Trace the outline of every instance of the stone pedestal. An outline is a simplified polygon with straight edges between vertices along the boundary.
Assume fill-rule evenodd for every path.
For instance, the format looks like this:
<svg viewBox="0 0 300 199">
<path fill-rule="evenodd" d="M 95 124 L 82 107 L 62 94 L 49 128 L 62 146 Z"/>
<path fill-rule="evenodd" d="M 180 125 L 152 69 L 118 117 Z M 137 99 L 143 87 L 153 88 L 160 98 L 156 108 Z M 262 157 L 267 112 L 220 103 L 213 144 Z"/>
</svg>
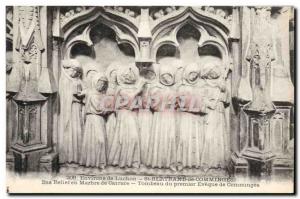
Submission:
<svg viewBox="0 0 300 199">
<path fill-rule="evenodd" d="M 54 152 L 48 152 L 52 149 L 50 148 L 46 148 L 44 149 L 32 151 L 19 151 L 14 149 L 12 150 L 13 152 L 7 154 L 6 164 L 8 170 L 17 172 L 18 173 L 34 172 L 39 171 L 39 172 L 56 173 L 59 171 L 58 156 L 58 154 Z"/>
<path fill-rule="evenodd" d="M 59 170 L 58 154 L 54 152 L 50 153 L 48 153 L 42 156 L 39 161 L 39 171 L 41 172 L 45 172 L 49 173 L 58 172 Z"/>
<path fill-rule="evenodd" d="M 294 178 L 294 159 L 293 159 L 290 157 L 275 157 L 277 158 L 273 161 L 272 170 L 272 178 L 276 179 L 287 180 L 293 180 Z"/>
<path fill-rule="evenodd" d="M 229 170 L 230 176 L 233 176 L 239 178 L 246 178 L 249 174 L 249 166 L 247 160 L 243 158 L 240 154 L 234 153 L 233 153 L 231 157 L 231 159 L 229 165 Z"/>
<path fill-rule="evenodd" d="M 12 152 L 8 152 L 6 155 L 6 169 L 10 171 L 14 171 L 15 169 L 15 160 L 14 156 Z"/>
</svg>

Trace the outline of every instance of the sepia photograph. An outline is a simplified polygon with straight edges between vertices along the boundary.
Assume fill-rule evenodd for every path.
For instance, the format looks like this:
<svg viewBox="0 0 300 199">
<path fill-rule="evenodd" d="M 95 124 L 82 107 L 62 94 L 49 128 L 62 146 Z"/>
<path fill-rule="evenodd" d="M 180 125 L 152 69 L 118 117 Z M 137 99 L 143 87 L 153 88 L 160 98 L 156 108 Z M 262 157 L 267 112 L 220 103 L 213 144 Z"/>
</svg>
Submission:
<svg viewBox="0 0 300 199">
<path fill-rule="evenodd" d="M 55 194 L 125 194 L 221 194 L 295 194 L 295 142 L 295 30 L 295 6 L 238 6 L 234 5 L 218 6 L 155 6 L 148 6 L 124 6 L 120 5 L 102 6 L 67 5 L 63 6 L 17 5 L 6 5 L 6 190 L 8 194 L 50 193 Z"/>
</svg>

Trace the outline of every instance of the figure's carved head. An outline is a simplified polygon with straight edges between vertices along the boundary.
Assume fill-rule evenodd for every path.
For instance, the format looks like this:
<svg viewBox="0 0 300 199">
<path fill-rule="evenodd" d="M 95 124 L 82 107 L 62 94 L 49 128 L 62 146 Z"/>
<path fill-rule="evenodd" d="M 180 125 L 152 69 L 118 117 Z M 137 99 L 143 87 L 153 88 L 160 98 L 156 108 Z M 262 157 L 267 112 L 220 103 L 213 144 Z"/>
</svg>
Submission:
<svg viewBox="0 0 300 199">
<path fill-rule="evenodd" d="M 197 64 L 195 63 L 191 63 L 193 64 L 190 64 L 185 67 L 183 77 L 186 82 L 190 84 L 195 84 L 197 82 L 199 75 L 199 68 Z"/>
<path fill-rule="evenodd" d="M 72 70 L 69 72 L 71 72 L 70 76 L 73 78 L 80 77 L 82 76 L 82 71 L 83 73 L 81 66 L 75 66 L 69 69 Z"/>
<path fill-rule="evenodd" d="M 218 79 L 221 75 L 221 67 L 220 63 L 216 62 L 212 62 L 208 63 L 204 65 L 202 70 L 201 71 L 201 78 L 206 79 Z"/>
<path fill-rule="evenodd" d="M 121 63 L 117 62 L 114 62 L 112 63 L 106 68 L 105 73 L 107 78 L 110 83 L 116 83 L 117 81 L 117 68 L 118 70 L 121 66 L 122 68 Z"/>
<path fill-rule="evenodd" d="M 162 84 L 167 86 L 171 86 L 171 85 L 175 84 L 175 69 L 167 66 L 160 68 L 160 72 L 159 79 Z"/>
<path fill-rule="evenodd" d="M 72 78 L 79 78 L 81 77 L 83 72 L 81 64 L 75 59 L 70 59 L 68 60 L 64 60 L 63 63 L 63 67 L 68 75 Z"/>
<path fill-rule="evenodd" d="M 117 80 L 119 84 L 135 84 L 138 79 L 138 70 L 136 66 L 132 65 L 128 65 L 119 70 L 117 77 Z"/>
<path fill-rule="evenodd" d="M 136 75 L 132 69 L 131 67 L 126 71 L 128 72 L 123 73 L 122 78 L 124 83 L 129 84 L 133 84 L 135 83 L 137 79 Z"/>
<path fill-rule="evenodd" d="M 165 74 L 161 74 L 161 83 L 163 83 L 165 85 L 170 85 L 174 84 L 174 76 L 173 76 L 169 73 L 163 73 Z"/>
<path fill-rule="evenodd" d="M 108 85 L 108 81 L 105 75 L 106 74 L 100 73 L 96 73 L 93 78 L 93 88 L 94 88 L 99 92 L 107 91 L 106 90 Z"/>
</svg>

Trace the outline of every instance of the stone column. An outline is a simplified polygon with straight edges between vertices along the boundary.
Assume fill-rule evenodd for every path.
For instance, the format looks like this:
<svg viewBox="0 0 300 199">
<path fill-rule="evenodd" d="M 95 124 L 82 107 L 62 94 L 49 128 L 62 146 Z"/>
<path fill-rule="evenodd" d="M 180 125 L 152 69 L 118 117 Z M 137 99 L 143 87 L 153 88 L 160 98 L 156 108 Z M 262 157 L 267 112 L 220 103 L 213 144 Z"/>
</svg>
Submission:
<svg viewBox="0 0 300 199">
<path fill-rule="evenodd" d="M 14 170 L 14 160 L 13 153 L 11 147 L 12 142 L 15 138 L 16 132 L 15 122 L 17 118 L 16 111 L 17 106 L 12 97 L 18 92 L 19 88 L 19 68 L 18 59 L 15 58 L 17 53 L 13 46 L 13 42 L 17 35 L 13 33 L 16 32 L 16 23 L 17 25 L 16 17 L 18 13 L 14 11 L 13 7 L 7 7 L 6 14 L 7 31 L 8 30 L 6 37 L 6 42 L 10 44 L 9 50 L 7 45 L 5 49 L 10 51 L 6 53 L 6 117 L 7 121 L 6 126 L 7 131 L 6 132 L 6 167 L 10 170 Z"/>
<path fill-rule="evenodd" d="M 231 125 L 235 127 L 234 131 L 231 134 L 232 140 L 231 138 L 232 144 L 231 148 L 233 152 L 231 158 L 229 166 L 229 170 L 231 174 L 237 177 L 248 177 L 248 164 L 247 160 L 243 157 L 241 153 L 244 148 L 246 144 L 247 134 L 247 118 L 242 108 L 247 103 L 252 100 L 252 93 L 250 84 L 249 65 L 246 59 L 246 47 L 250 44 L 249 40 L 250 20 L 250 9 L 247 7 L 240 7 L 233 12 L 233 29 L 234 35 L 236 39 L 232 41 L 233 65 L 233 69 L 232 73 L 233 75 L 232 86 L 233 98 L 232 98 L 234 113 L 231 114 Z M 237 122 L 232 122 L 237 118 Z"/>
<path fill-rule="evenodd" d="M 62 55 L 63 38 L 63 34 L 61 28 L 61 18 L 60 7 L 53 7 L 52 12 L 53 12 L 52 35 L 53 33 L 52 48 L 53 49 L 52 56 L 52 66 L 54 78 L 57 85 L 59 85 L 59 81 L 61 70 L 61 62 L 63 58 Z M 59 94 L 54 95 L 53 106 L 53 145 L 54 151 L 57 151 L 58 133 L 58 124 L 59 118 L 58 114 L 59 110 Z"/>
<path fill-rule="evenodd" d="M 274 47 L 272 37 L 272 31 L 270 31 L 272 26 L 270 21 L 271 13 L 271 9 L 268 7 L 257 7 L 251 8 L 250 29 L 250 44 L 247 50 L 247 60 L 250 64 L 250 81 L 253 97 L 251 102 L 245 105 L 242 109 L 247 115 L 248 119 L 247 140 L 245 148 L 242 151 L 242 156 L 248 161 L 249 167 L 248 173 L 252 177 L 266 177 L 270 176 L 272 167 L 272 161 L 275 156 L 271 148 L 271 144 L 270 140 L 271 136 L 270 120 L 276 110 L 274 105 L 271 100 L 270 94 L 271 84 L 271 72 L 272 62 L 274 59 Z"/>
<path fill-rule="evenodd" d="M 277 33 L 273 38 L 275 45 L 276 59 L 272 65 L 271 98 L 276 108 L 276 111 L 271 120 L 271 147 L 276 156 L 273 162 L 272 171 L 275 178 L 280 177 L 280 179 L 284 179 L 288 178 L 293 179 L 294 161 L 294 137 L 292 125 L 294 98 L 294 87 L 291 80 L 290 67 L 290 53 L 289 49 L 295 45 L 289 43 L 290 17 L 294 14 L 291 7 L 282 7 L 278 12 L 275 19 L 273 19 L 273 32 Z"/>
<path fill-rule="evenodd" d="M 51 38 L 48 33 L 51 32 L 51 20 L 48 19 L 51 17 L 51 12 L 48 12 L 48 7 L 32 6 L 18 6 L 14 8 L 14 43 L 13 47 L 15 52 L 14 62 L 18 64 L 20 84 L 17 92 L 13 99 L 17 105 L 16 118 L 14 122 L 16 129 L 16 135 L 11 144 L 11 150 L 13 154 L 14 170 L 21 173 L 32 171 L 56 171 L 57 154 L 53 153 L 52 146 L 52 96 L 57 90 L 54 80 L 51 67 L 52 63 L 51 54 L 51 49 L 49 45 Z"/>
</svg>

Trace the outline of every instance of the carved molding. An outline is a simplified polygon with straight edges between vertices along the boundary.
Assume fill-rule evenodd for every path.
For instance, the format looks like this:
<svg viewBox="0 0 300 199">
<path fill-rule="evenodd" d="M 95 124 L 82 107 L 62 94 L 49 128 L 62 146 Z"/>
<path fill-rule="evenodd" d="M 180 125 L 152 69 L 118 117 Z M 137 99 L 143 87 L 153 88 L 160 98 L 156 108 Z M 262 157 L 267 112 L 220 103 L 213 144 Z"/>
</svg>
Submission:
<svg viewBox="0 0 300 199">
<path fill-rule="evenodd" d="M 92 48 L 93 46 L 92 42 L 88 35 L 91 28 L 98 23 L 106 25 L 114 30 L 116 34 L 116 39 L 119 44 L 126 43 L 132 46 L 135 52 L 136 61 L 155 62 L 156 58 L 156 53 L 159 47 L 165 44 L 169 44 L 178 47 L 178 43 L 176 35 L 180 28 L 189 23 L 197 29 L 203 35 L 199 41 L 199 48 L 208 45 L 212 45 L 218 48 L 222 54 L 225 63 L 229 68 L 229 55 L 228 42 L 231 26 L 227 23 L 230 18 L 225 12 L 220 9 L 215 10 L 210 8 L 202 7 L 192 8 L 194 7 L 174 7 L 176 8 L 166 7 L 164 11 L 165 15 L 159 18 L 154 17 L 152 8 L 141 8 L 140 12 L 136 10 L 131 10 L 124 7 L 110 7 L 92 7 L 88 9 L 81 9 L 81 11 L 70 16 L 67 22 L 61 24 L 63 35 L 65 42 L 64 49 L 64 58 L 70 58 L 71 48 L 77 43 L 82 43 Z M 77 28 L 85 26 L 83 31 L 77 35 L 73 35 Z M 141 33 L 141 29 L 145 28 L 146 25 L 147 33 Z M 215 33 L 208 33 L 207 28 L 211 29 Z M 147 9 L 151 12 L 145 12 Z M 69 11 L 64 13 L 69 13 Z"/>
<path fill-rule="evenodd" d="M 84 6 L 77 6 L 71 7 L 67 6 L 69 7 L 60 7 L 63 9 L 60 9 L 60 16 L 59 14 L 60 23 L 61 27 L 67 26 L 68 22 L 69 23 L 73 20 L 77 18 L 79 18 L 84 15 L 85 15 L 90 12 L 94 9 L 95 9 L 94 7 Z"/>
<path fill-rule="evenodd" d="M 71 56 L 71 50 L 73 46 L 79 43 L 82 43 L 90 47 L 94 44 L 93 43 L 90 38 L 90 33 L 91 27 L 89 24 L 83 31 L 81 34 L 76 36 L 67 43 L 65 49 L 66 47 L 65 58 L 70 58 Z"/>
<path fill-rule="evenodd" d="M 133 24 L 129 22 L 126 18 L 122 18 L 122 21 L 119 15 L 115 18 L 109 17 L 113 13 L 108 13 L 102 8 L 95 8 L 90 10 L 93 14 L 89 17 L 83 18 L 76 18 L 77 22 L 73 24 L 68 24 L 69 28 L 63 27 L 62 28 L 64 31 L 64 38 L 65 42 L 64 49 L 64 58 L 70 58 L 71 48 L 77 43 L 82 43 L 92 48 L 93 44 L 91 40 L 89 35 L 89 31 L 96 25 L 100 23 L 105 25 L 114 30 L 116 34 L 116 40 L 118 44 L 126 43 L 132 46 L 135 52 L 135 56 L 139 56 L 139 45 L 137 35 L 137 29 L 138 31 L 137 24 Z M 85 26 L 84 30 L 80 34 L 75 36 L 76 37 L 71 38 L 72 33 L 80 26 Z"/>
<path fill-rule="evenodd" d="M 198 18 L 203 20 L 203 22 L 208 21 L 212 24 L 213 24 L 220 27 L 225 32 L 228 34 L 230 31 L 230 25 L 229 20 L 230 22 L 232 17 L 226 16 L 226 13 L 221 9 L 216 9 L 215 11 L 214 7 L 178 7 L 180 8 L 176 9 L 169 13 L 160 17 L 157 19 L 152 21 L 152 25 L 154 32 L 163 22 L 164 24 L 167 20 L 168 22 L 173 18 L 179 18 L 187 14 L 187 13 L 191 13 Z"/>
</svg>

